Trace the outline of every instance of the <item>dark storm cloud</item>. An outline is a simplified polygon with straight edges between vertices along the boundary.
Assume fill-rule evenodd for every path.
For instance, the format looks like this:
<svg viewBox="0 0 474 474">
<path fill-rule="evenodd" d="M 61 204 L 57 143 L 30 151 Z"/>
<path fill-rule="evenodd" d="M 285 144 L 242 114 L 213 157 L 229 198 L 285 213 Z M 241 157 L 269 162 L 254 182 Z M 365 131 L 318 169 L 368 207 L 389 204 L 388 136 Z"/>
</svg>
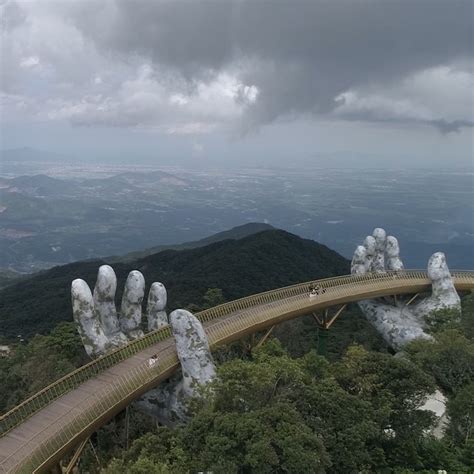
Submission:
<svg viewBox="0 0 474 474">
<path fill-rule="evenodd" d="M 462 128 L 466 128 L 473 127 L 474 123 L 473 121 L 461 120 L 445 121 L 447 120 L 434 120 L 431 122 L 433 126 L 437 127 L 441 133 L 446 134 L 453 132 L 459 132 Z"/>
<path fill-rule="evenodd" d="M 335 98 L 345 91 L 374 84 L 381 88 L 386 84 L 393 84 L 405 77 L 428 68 L 468 61 L 472 54 L 472 1 L 409 0 L 245 1 L 140 1 L 118 0 L 104 3 L 78 3 L 74 12 L 74 20 L 84 33 L 103 51 L 109 54 L 138 55 L 151 59 L 157 66 L 177 71 L 192 85 L 195 79 L 202 79 L 232 67 L 242 80 L 259 88 L 258 100 L 249 108 L 245 118 L 249 127 L 274 120 L 281 116 L 330 113 L 336 106 Z M 425 122 L 439 121 L 446 132 L 466 124 L 461 121 L 455 126 L 448 119 L 436 118 Z M 373 121 L 373 114 L 367 112 L 365 119 Z"/>
</svg>

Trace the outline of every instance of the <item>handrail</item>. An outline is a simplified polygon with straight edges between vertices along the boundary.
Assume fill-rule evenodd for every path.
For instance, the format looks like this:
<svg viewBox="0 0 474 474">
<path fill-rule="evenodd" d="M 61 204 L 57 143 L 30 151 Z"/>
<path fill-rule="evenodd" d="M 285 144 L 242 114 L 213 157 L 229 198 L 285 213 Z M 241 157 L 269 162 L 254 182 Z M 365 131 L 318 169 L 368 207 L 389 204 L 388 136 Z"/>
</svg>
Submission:
<svg viewBox="0 0 474 474">
<path fill-rule="evenodd" d="M 169 326 L 165 327 L 147 334 L 69 373 L 33 395 L 0 417 L 0 437 L 46 406 L 54 400 L 110 367 L 159 342 L 171 337 L 171 332 Z M 328 278 L 301 283 L 241 298 L 200 312 L 195 315 L 204 323 L 244 310 L 306 293 L 311 284 L 317 284 L 323 288 L 332 288 L 360 283 L 390 281 L 394 279 L 422 279 L 429 283 L 426 271 L 420 270 L 405 270 L 401 272 L 388 272 L 381 274 L 349 275 Z M 464 271 L 451 271 L 453 277 L 458 280 L 465 278 L 471 279 L 474 272 Z"/>
<path fill-rule="evenodd" d="M 428 289 L 429 280 L 425 271 L 405 271 L 397 273 L 391 272 L 375 275 L 346 276 L 308 282 L 270 291 L 224 304 L 197 314 L 203 322 L 207 322 L 206 331 L 211 349 L 223 342 L 238 338 L 244 334 L 280 320 L 286 314 L 286 318 L 304 314 L 311 305 L 307 297 L 308 285 L 316 283 L 328 290 L 320 296 L 318 305 L 328 306 L 334 301 L 366 298 L 368 294 L 381 294 L 395 288 L 403 292 L 414 289 Z M 108 386 L 88 395 L 61 417 L 50 424 L 45 431 L 40 431 L 25 443 L 21 445 L 0 462 L 0 471 L 11 472 L 37 472 L 38 468 L 43 469 L 76 444 L 86 435 L 105 422 L 134 398 L 169 376 L 179 366 L 175 348 L 173 344 L 162 347 L 158 363 L 151 369 L 145 361 L 118 377 Z M 123 360 L 131 353 L 135 353 L 151 345 L 153 340 L 163 341 L 172 335 L 167 326 L 114 351 L 116 360 Z M 463 289 L 474 289 L 474 272 L 452 272 L 456 286 Z M 81 369 L 77 370 L 42 390 L 44 393 L 66 380 Z M 107 355 L 83 367 L 92 366 L 97 363 L 97 373 L 105 369 L 100 363 Z M 36 400 L 34 396 L 9 412 L 13 412 L 17 409 Z M 47 431 L 47 439 L 41 442 L 37 436 Z M 53 400 L 67 392 L 55 396 L 58 390 L 49 392 Z"/>
</svg>

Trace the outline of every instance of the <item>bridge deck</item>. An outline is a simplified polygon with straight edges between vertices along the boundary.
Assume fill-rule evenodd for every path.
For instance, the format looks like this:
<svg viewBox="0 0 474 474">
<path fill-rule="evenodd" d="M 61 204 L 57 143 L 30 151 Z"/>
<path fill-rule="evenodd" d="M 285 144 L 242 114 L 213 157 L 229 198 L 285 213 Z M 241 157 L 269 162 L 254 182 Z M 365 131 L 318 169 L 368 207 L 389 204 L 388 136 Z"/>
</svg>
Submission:
<svg viewBox="0 0 474 474">
<path fill-rule="evenodd" d="M 5 430 L 5 434 L 0 438 L 0 472 L 39 472 L 54 464 L 66 453 L 123 409 L 130 402 L 171 375 L 179 365 L 173 339 L 168 337 L 143 348 L 129 357 L 106 368 L 65 393 L 54 394 L 60 385 L 53 385 L 44 390 L 50 398 L 47 402 L 33 397 L 17 410 L 13 410 L 2 417 L 0 421 L 18 416 L 17 412 L 25 413 L 16 424 Z M 212 348 L 289 319 L 334 305 L 383 295 L 413 293 L 428 290 L 430 282 L 424 272 L 407 272 L 400 274 L 352 276 L 321 280 L 317 283 L 327 291 L 315 298 L 309 298 L 308 289 L 310 282 L 257 295 L 220 306 L 199 315 L 202 320 Z M 474 272 L 452 272 L 457 290 L 474 289 Z M 148 367 L 148 358 L 158 353 L 158 362 L 152 367 Z M 100 365 L 100 359 L 90 365 Z M 29 412 L 20 412 L 28 406 Z M 116 353 L 125 352 L 124 347 Z"/>
<path fill-rule="evenodd" d="M 54 432 L 71 423 L 76 415 L 91 408 L 96 402 L 95 394 L 99 391 L 105 391 L 113 387 L 114 382 L 128 373 L 132 369 L 138 367 L 154 354 L 161 352 L 172 345 L 172 341 L 168 340 L 156 344 L 124 361 L 106 370 L 94 378 L 85 382 L 79 387 L 53 401 L 46 407 L 15 428 L 0 439 L 0 462 L 7 459 L 6 466 L 2 466 L 6 472 L 11 468 L 19 465 L 23 458 L 31 452 L 31 448 L 42 445 Z M 26 450 L 21 448 L 30 446 Z"/>
</svg>

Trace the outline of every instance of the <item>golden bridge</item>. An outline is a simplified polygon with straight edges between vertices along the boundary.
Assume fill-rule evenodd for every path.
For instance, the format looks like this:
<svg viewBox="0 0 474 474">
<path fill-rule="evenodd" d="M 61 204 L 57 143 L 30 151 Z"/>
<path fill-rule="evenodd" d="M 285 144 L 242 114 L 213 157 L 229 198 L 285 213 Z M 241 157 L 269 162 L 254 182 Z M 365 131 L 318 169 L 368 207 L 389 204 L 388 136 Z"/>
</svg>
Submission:
<svg viewBox="0 0 474 474">
<path fill-rule="evenodd" d="M 132 401 L 169 377 L 179 366 L 174 340 L 168 326 L 132 342 L 75 370 L 32 396 L 0 417 L 0 472 L 11 473 L 28 473 L 45 472 L 57 465 L 61 459 L 76 449 L 65 472 L 71 472 L 83 446 L 93 432 L 109 421 Z M 406 270 L 401 272 L 388 272 L 380 274 L 352 275 L 325 279 L 303 283 L 258 294 L 223 304 L 201 312 L 196 315 L 203 323 L 211 349 L 272 327 L 284 321 L 337 306 L 365 299 L 385 296 L 420 293 L 430 291 L 430 281 L 425 271 Z M 457 291 L 466 291 L 474 289 L 474 271 L 453 271 L 452 275 Z M 319 321 L 323 328 L 328 328 L 340 312 L 339 310 L 332 318 L 323 317 Z M 309 288 L 317 285 L 320 289 L 319 294 L 310 298 Z M 150 367 L 147 360 L 154 354 L 158 354 L 158 362 Z"/>
</svg>

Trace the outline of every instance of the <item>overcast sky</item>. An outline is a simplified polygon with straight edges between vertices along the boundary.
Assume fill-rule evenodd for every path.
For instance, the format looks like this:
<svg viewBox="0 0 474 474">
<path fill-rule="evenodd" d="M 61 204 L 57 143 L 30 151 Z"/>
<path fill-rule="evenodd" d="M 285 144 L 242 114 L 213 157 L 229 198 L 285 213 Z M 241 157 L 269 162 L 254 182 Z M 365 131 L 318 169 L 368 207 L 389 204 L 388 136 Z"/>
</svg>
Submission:
<svg viewBox="0 0 474 474">
<path fill-rule="evenodd" d="M 327 161 L 327 157 L 342 155 L 363 166 L 368 161 L 379 160 L 382 165 L 396 161 L 429 165 L 472 164 L 473 142 L 473 1 L 469 0 L 260 0 L 244 1 L 58 0 L 0 1 L 1 29 L 1 72 L 0 99 L 2 148 L 29 146 L 65 153 L 121 159 L 145 157 L 156 162 L 266 163 L 285 164 Z"/>
</svg>

